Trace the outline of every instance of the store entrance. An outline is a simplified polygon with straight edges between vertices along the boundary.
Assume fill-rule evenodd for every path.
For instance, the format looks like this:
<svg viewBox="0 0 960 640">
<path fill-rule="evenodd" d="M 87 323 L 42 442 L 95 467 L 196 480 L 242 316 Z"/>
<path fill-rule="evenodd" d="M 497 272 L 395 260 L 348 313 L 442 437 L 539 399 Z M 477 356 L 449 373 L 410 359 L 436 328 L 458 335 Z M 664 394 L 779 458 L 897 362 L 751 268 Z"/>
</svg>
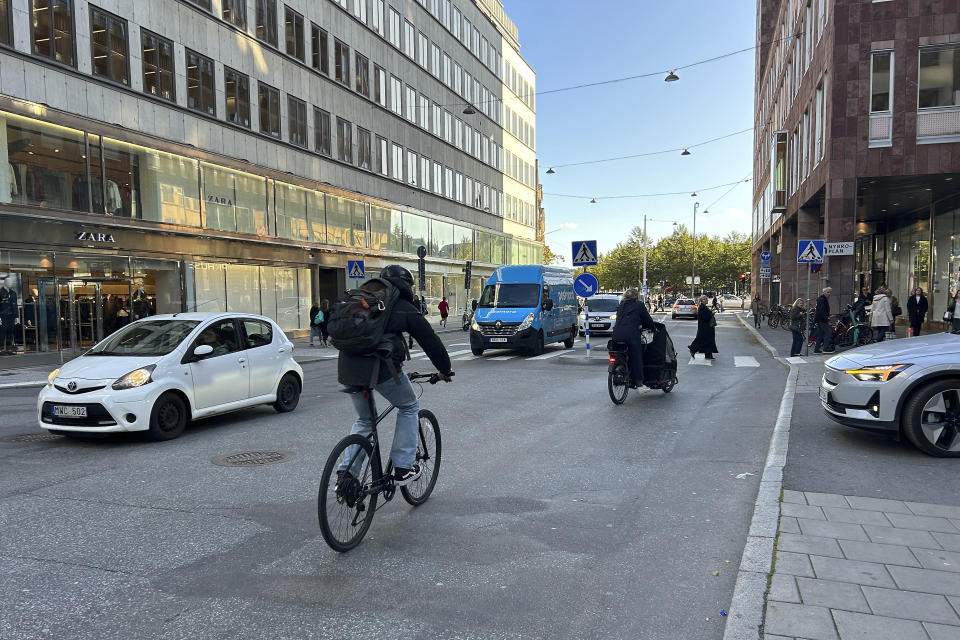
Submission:
<svg viewBox="0 0 960 640">
<path fill-rule="evenodd" d="M 59 312 L 54 316 L 59 322 L 59 343 L 62 349 L 80 350 L 87 349 L 131 321 L 132 280 L 127 279 L 88 278 L 65 280 L 41 279 L 39 288 L 41 309 L 55 309 Z"/>
</svg>

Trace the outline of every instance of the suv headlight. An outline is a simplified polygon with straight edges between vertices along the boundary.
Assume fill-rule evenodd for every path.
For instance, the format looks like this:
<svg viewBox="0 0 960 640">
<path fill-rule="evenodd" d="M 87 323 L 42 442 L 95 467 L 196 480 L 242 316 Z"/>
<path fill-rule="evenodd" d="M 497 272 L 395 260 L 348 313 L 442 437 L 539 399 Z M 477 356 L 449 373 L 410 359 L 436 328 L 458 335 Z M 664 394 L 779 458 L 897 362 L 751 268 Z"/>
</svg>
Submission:
<svg viewBox="0 0 960 640">
<path fill-rule="evenodd" d="M 852 375 L 860 381 L 885 382 L 891 379 L 912 365 L 910 364 L 893 364 L 891 365 L 881 365 L 856 369 L 846 369 L 845 373 Z"/>
<path fill-rule="evenodd" d="M 54 379 L 56 378 L 60 371 L 59 368 L 54 370 L 48 375 L 46 387 L 51 388 L 53 385 Z"/>
<path fill-rule="evenodd" d="M 153 381 L 151 375 L 157 365 L 148 365 L 148 366 L 132 371 L 123 376 L 112 384 L 112 389 L 117 390 L 121 390 L 140 387 Z"/>
<path fill-rule="evenodd" d="M 533 323 L 534 319 L 534 313 L 529 313 L 527 317 L 521 322 L 517 329 L 517 333 L 518 332 L 525 330 L 531 327 Z"/>
</svg>

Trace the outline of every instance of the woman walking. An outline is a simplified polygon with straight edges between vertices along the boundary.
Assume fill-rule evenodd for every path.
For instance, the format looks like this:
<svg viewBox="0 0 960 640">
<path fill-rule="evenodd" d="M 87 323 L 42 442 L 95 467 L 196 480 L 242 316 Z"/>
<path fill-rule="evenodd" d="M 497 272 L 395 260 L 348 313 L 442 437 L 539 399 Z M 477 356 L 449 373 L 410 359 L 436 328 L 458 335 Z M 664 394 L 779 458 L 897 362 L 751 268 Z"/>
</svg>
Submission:
<svg viewBox="0 0 960 640">
<path fill-rule="evenodd" d="M 954 296 L 949 305 L 947 310 L 949 315 L 950 327 L 950 331 L 960 331 L 960 311 L 960 290 Z M 945 315 L 945 320 L 947 319 Z"/>
<path fill-rule="evenodd" d="M 323 317 L 320 326 L 321 347 L 328 347 L 328 328 L 330 303 L 328 299 L 322 299 L 319 306 Z"/>
<path fill-rule="evenodd" d="M 715 338 L 716 319 L 708 306 L 709 298 L 705 295 L 701 295 L 699 302 L 700 302 L 697 315 L 698 323 L 697 333 L 695 338 L 688 348 L 693 358 L 696 353 L 704 353 L 706 359 L 713 360 L 713 354 L 718 353 Z"/>
<path fill-rule="evenodd" d="M 877 333 L 876 341 L 881 342 L 885 340 L 885 335 L 893 321 L 891 301 L 887 294 L 886 288 L 881 286 L 876 292 L 871 307 L 871 326 Z"/>
<path fill-rule="evenodd" d="M 315 336 L 319 337 L 322 344 L 323 338 L 321 328 L 321 324 L 323 320 L 323 315 L 321 311 L 319 302 L 315 301 L 309 311 L 310 328 L 309 343 L 310 347 L 314 346 L 314 340 Z"/>
<path fill-rule="evenodd" d="M 791 349 L 791 357 L 801 356 L 803 344 L 803 331 L 805 323 L 805 317 L 804 302 L 802 298 L 797 298 L 790 310 L 789 316 L 790 322 L 790 328 L 793 338 Z"/>
</svg>

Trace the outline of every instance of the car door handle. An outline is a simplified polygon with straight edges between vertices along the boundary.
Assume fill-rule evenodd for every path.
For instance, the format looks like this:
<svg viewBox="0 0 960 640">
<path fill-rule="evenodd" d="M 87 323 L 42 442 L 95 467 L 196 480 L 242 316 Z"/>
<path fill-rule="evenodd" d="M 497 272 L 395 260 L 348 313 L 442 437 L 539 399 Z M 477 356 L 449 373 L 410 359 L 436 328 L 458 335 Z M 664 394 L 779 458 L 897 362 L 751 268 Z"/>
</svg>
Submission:
<svg viewBox="0 0 960 640">
<path fill-rule="evenodd" d="M 278 351 L 278 353 L 285 353 L 286 349 L 284 348 L 279 348 Z"/>
<path fill-rule="evenodd" d="M 241 357 L 242 358 L 238 358 L 238 362 L 242 364 L 244 364 L 246 361 L 246 359 Z"/>
</svg>

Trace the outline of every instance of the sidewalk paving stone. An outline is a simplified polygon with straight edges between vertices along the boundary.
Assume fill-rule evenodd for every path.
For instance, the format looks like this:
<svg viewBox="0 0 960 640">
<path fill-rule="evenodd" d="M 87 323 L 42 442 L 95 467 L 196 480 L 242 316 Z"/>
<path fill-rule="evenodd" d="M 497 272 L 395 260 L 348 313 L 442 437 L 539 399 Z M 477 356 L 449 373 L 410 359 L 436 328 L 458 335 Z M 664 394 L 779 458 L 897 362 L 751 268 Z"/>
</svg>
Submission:
<svg viewBox="0 0 960 640">
<path fill-rule="evenodd" d="M 881 526 L 890 526 L 891 523 L 883 512 L 826 506 L 823 510 L 825 516 L 828 521 L 856 524 L 871 524 Z"/>
<path fill-rule="evenodd" d="M 844 540 L 840 540 L 839 544 L 844 554 L 847 559 L 915 567 L 921 567 L 920 563 L 908 547 L 904 546 Z"/>
<path fill-rule="evenodd" d="M 812 492 L 804 492 L 808 504 L 813 505 L 850 509 L 851 508 L 845 497 L 841 495 Z"/>
<path fill-rule="evenodd" d="M 929 569 L 921 569 L 905 567 L 891 566 L 889 570 L 898 587 L 905 590 L 956 596 L 960 596 L 960 573 L 954 573 Z"/>
<path fill-rule="evenodd" d="M 796 517 L 782 516 L 780 519 L 780 523 L 779 528 L 781 533 L 792 533 L 799 534 L 801 533 L 797 519 Z"/>
<path fill-rule="evenodd" d="M 815 520 L 826 520 L 823 511 L 820 506 L 813 506 L 794 503 L 783 503 L 781 509 L 781 513 L 786 516 Z"/>
<path fill-rule="evenodd" d="M 908 529 L 900 529 L 892 527 L 883 527 L 872 525 L 864 525 L 864 529 L 868 535 L 871 541 L 878 543 L 905 545 L 912 547 L 938 549 L 941 547 L 928 532 Z"/>
<path fill-rule="evenodd" d="M 919 622 L 866 614 L 843 611 L 832 611 L 841 640 L 928 640 L 923 628 Z"/>
<path fill-rule="evenodd" d="M 837 559 L 819 556 L 811 556 L 810 559 L 817 578 L 858 584 L 894 588 L 896 585 L 882 564 L 859 561 Z"/>
<path fill-rule="evenodd" d="M 880 511 L 891 513 L 899 513 L 912 515 L 912 513 L 903 501 L 875 498 L 852 496 L 846 496 L 846 499 L 852 508 L 857 509 Z"/>
<path fill-rule="evenodd" d="M 960 625 L 960 619 L 947 600 L 945 596 L 941 595 L 878 588 L 865 586 L 863 592 L 873 612 L 893 617 L 938 623 Z"/>
<path fill-rule="evenodd" d="M 810 554 L 840 558 L 844 558 L 844 555 L 836 539 L 832 538 L 781 533 L 777 548 L 783 551 Z M 918 566 L 917 563 L 911 566 Z"/>
<path fill-rule="evenodd" d="M 895 527 L 900 528 L 949 533 L 960 533 L 960 532 L 948 519 L 935 517 L 925 516 L 906 515 L 897 513 L 888 513 L 887 517 Z"/>
<path fill-rule="evenodd" d="M 960 626 L 950 626 L 933 623 L 923 623 L 923 625 L 932 640 L 960 640 Z"/>
<path fill-rule="evenodd" d="M 799 577 L 796 581 L 803 603 L 809 605 L 822 606 L 834 609 L 870 613 L 871 610 L 859 586 L 855 584 L 824 580 Z"/>
<path fill-rule="evenodd" d="M 922 549 L 916 549 L 912 551 L 924 568 L 953 572 L 960 572 L 960 553 L 940 550 Z"/>
<path fill-rule="evenodd" d="M 777 573 L 772 576 L 768 596 L 770 600 L 800 604 L 801 601 L 797 586 L 796 579 L 790 575 Z"/>
<path fill-rule="evenodd" d="M 868 538 L 861 525 L 827 521 L 809 520 L 802 518 L 798 519 L 801 530 L 806 535 L 837 538 L 843 539 L 869 541 Z"/>
<path fill-rule="evenodd" d="M 952 596 L 947 596 L 947 599 L 951 604 L 960 616 L 960 597 Z"/>
<path fill-rule="evenodd" d="M 927 516 L 960 519 L 960 507 L 949 505 L 941 505 L 922 503 L 907 502 L 906 505 L 915 515 L 922 516 Z"/>
<path fill-rule="evenodd" d="M 807 504 L 803 493 L 798 491 L 784 490 L 783 493 L 783 503 L 803 504 Z"/>
<path fill-rule="evenodd" d="M 838 640 L 838 636 L 828 608 L 777 602 L 769 602 L 765 624 L 765 631 L 790 637 L 798 637 L 813 640 Z"/>
<path fill-rule="evenodd" d="M 960 551 L 960 535 L 940 532 L 933 532 L 931 535 L 937 540 L 944 549 L 952 551 Z"/>
<path fill-rule="evenodd" d="M 786 574 L 799 576 L 812 577 L 815 575 L 808 556 L 805 554 L 778 551 L 776 561 L 776 572 Z"/>
</svg>

